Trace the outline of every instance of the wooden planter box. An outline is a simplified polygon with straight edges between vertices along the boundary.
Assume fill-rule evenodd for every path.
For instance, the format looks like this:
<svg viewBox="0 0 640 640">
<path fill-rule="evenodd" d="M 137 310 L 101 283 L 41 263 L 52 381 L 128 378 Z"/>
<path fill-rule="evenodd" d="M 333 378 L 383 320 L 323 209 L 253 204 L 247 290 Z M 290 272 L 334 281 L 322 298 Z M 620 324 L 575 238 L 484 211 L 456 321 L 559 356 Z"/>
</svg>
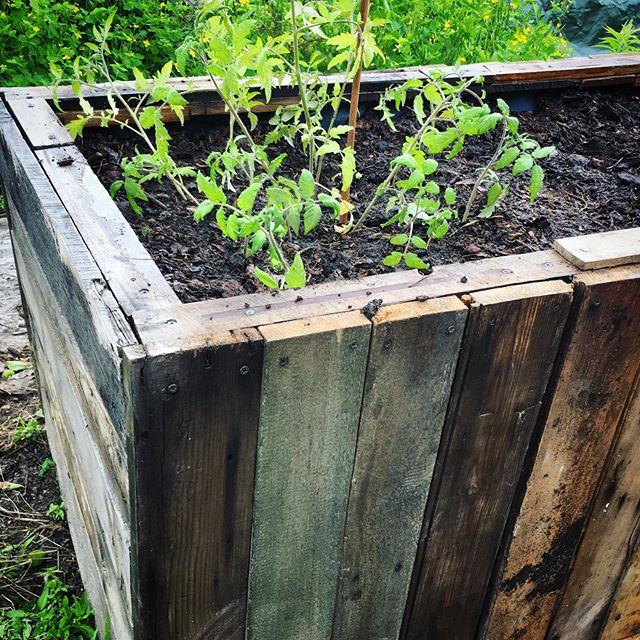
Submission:
<svg viewBox="0 0 640 640">
<path fill-rule="evenodd" d="M 640 303 L 640 229 L 606 233 L 558 243 L 560 249 L 437 267 L 430 276 L 404 272 L 283 292 L 181 304 L 52 111 L 42 89 L 6 90 L 0 106 L 0 169 L 52 449 L 81 570 L 100 624 L 109 616 L 112 639 L 121 640 L 273 640 L 591 638 L 622 639 L 640 631 L 640 545 L 636 545 L 640 483 Z M 546 63 L 473 65 L 462 73 L 484 73 L 489 91 L 640 82 L 640 56 L 602 56 Z M 419 69 L 365 76 L 365 94 L 386 83 L 420 73 Z M 220 110 L 215 96 L 204 95 L 190 105 L 190 116 Z M 383 306 L 371 320 L 360 311 L 374 299 Z M 291 99 L 283 90 L 275 102 Z"/>
</svg>

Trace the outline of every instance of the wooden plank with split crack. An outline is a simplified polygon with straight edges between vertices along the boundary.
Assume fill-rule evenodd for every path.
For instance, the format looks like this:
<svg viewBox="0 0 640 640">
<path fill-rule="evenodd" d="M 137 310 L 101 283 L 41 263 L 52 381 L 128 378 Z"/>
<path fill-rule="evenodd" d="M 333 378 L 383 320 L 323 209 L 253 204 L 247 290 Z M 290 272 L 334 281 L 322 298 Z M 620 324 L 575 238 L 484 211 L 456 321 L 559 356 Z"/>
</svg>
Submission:
<svg viewBox="0 0 640 640">
<path fill-rule="evenodd" d="M 264 363 L 257 458 L 247 620 L 247 640 L 262 640 L 266 638 L 304 638 L 308 640 L 324 640 L 330 636 L 341 556 L 348 495 L 353 465 L 371 329 L 371 323 L 359 313 L 349 313 L 260 327 L 264 340 Z"/>
<path fill-rule="evenodd" d="M 598 269 L 638 263 L 640 259 L 640 228 L 631 228 L 555 240 L 554 247 L 563 257 L 583 270 Z"/>
<path fill-rule="evenodd" d="M 399 635 L 424 513 L 467 316 L 467 307 L 454 296 L 439 299 L 389 306 L 380 311 L 374 319 L 348 510 L 332 640 L 349 640 L 356 638 L 395 638 Z"/>
<path fill-rule="evenodd" d="M 424 525 L 424 551 L 417 557 L 415 598 L 407 610 L 406 637 L 410 640 L 464 638 L 474 637 L 516 488 L 532 436 L 571 303 L 572 287 L 562 281 L 500 288 L 473 294 L 452 397 L 449 407 L 434 486 Z"/>
<path fill-rule="evenodd" d="M 374 307 L 467 293 L 484 289 L 568 277 L 580 271 L 553 251 L 542 251 L 533 253 L 485 259 L 472 262 L 438 266 L 426 276 L 413 272 L 401 272 L 346 282 L 334 282 L 308 287 L 301 291 L 285 291 L 184 304 L 151 312 L 134 313 L 135 328 L 142 339 L 153 352 L 169 351 L 206 341 L 207 334 L 222 330 L 276 323 L 317 316 L 358 310 L 370 305 Z"/>
<path fill-rule="evenodd" d="M 640 503 L 640 415 L 640 386 L 636 379 L 636 391 L 626 409 L 618 429 L 618 437 L 608 461 L 604 476 L 561 600 L 548 634 L 549 640 L 598 640 L 615 591 L 637 542 L 639 518 L 637 510 Z"/>
<path fill-rule="evenodd" d="M 135 348 L 125 350 L 124 376 L 131 407 L 133 439 L 131 471 L 134 477 L 134 563 L 137 568 L 138 588 L 133 597 L 140 608 L 136 611 L 137 637 L 167 640 L 194 638 L 228 640 L 243 640 L 249 562 L 255 458 L 262 370 L 262 339 L 256 330 L 220 333 L 199 349 L 152 357 Z"/>
<path fill-rule="evenodd" d="M 640 316 L 637 303 L 640 293 L 640 267 L 622 267 L 615 269 L 583 273 L 575 278 L 575 303 L 554 386 L 550 391 L 549 404 L 537 453 L 515 523 L 513 539 L 507 541 L 501 556 L 505 560 L 495 569 L 496 595 L 488 605 L 488 613 L 484 631 L 487 637 L 497 640 L 525 637 L 532 640 L 543 640 L 561 595 L 610 449 L 640 364 Z"/>
<path fill-rule="evenodd" d="M 143 310 L 151 310 L 180 303 L 178 298 L 141 242 L 89 165 L 79 149 L 74 146 L 57 149 L 47 149 L 35 152 L 44 170 L 78 230 L 87 244 L 88 248 L 121 306 L 128 315 Z"/>
<path fill-rule="evenodd" d="M 30 98 L 24 99 L 19 98 L 6 100 L 10 109 L 32 148 L 38 149 L 68 145 L 73 145 L 73 141 L 70 135 L 56 114 L 44 98 Z"/>
</svg>

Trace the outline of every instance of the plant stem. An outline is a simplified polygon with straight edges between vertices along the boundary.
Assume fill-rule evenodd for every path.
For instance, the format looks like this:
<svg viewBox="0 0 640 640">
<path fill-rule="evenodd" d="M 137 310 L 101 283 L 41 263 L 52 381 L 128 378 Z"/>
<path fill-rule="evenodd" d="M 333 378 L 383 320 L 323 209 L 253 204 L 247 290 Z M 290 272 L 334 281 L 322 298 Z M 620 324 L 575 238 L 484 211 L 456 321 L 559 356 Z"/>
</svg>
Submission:
<svg viewBox="0 0 640 640">
<path fill-rule="evenodd" d="M 357 122 L 360 92 L 361 76 L 362 72 L 364 47 L 364 31 L 368 19 L 369 9 L 369 0 L 361 0 L 360 11 L 360 28 L 358 35 L 356 48 L 357 52 L 357 67 L 355 75 L 352 81 L 352 85 L 350 99 L 350 107 L 348 124 L 351 128 L 348 133 L 346 147 L 353 149 L 355 144 L 355 130 Z M 343 213 L 339 218 L 340 224 L 346 224 L 348 219 L 348 213 Z M 348 202 L 350 198 L 350 188 L 342 193 L 342 199 Z"/>
<path fill-rule="evenodd" d="M 482 170 L 475 182 L 465 208 L 462 218 L 462 223 L 466 222 L 470 214 L 473 204 L 477 198 L 478 190 L 485 178 L 487 174 L 497 162 L 502 150 L 507 131 L 507 125 L 506 120 L 503 120 L 503 129 L 499 143 L 493 156 L 488 164 Z"/>
</svg>

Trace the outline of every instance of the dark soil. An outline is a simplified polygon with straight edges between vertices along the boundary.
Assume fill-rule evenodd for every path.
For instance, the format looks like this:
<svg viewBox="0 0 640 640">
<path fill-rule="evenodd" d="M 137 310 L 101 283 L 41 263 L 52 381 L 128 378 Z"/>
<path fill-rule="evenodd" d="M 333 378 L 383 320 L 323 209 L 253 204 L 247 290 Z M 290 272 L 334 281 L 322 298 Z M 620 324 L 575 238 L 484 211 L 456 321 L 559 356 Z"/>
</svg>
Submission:
<svg viewBox="0 0 640 640">
<path fill-rule="evenodd" d="M 542 162 L 546 177 L 544 189 L 532 206 L 528 200 L 528 178 L 513 179 L 508 197 L 494 217 L 465 226 L 454 220 L 450 232 L 443 239 L 433 242 L 425 258 L 433 265 L 547 249 L 555 238 L 640 226 L 640 90 L 620 89 L 586 92 L 571 90 L 530 94 L 536 109 L 519 114 L 521 129 L 545 145 L 556 145 L 558 153 Z M 254 279 L 238 245 L 220 235 L 213 217 L 197 225 L 186 207 L 167 185 L 151 184 L 148 189 L 156 202 L 145 204 L 143 216 L 136 216 L 121 196 L 116 201 L 183 302 L 250 293 L 263 287 Z M 299 237 L 287 245 L 287 252 L 301 251 L 311 284 L 327 280 L 350 279 L 386 271 L 380 261 L 389 251 L 391 230 L 378 227 L 385 218 L 383 209 L 370 217 L 369 226 L 357 234 L 339 238 L 333 229 L 333 221 L 328 217 L 308 236 Z M 398 154 L 405 136 L 415 131 L 415 124 L 407 114 L 398 115 L 396 135 L 378 120 L 378 112 L 369 111 L 362 115 L 357 134 L 358 164 L 363 176 L 351 189 L 355 207 L 369 200 L 377 184 L 386 177 L 390 161 Z M 204 162 L 211 150 L 223 147 L 228 129 L 225 121 L 194 120 L 183 129 L 172 129 L 172 149 L 177 161 L 208 171 Z M 81 147 L 106 187 L 120 176 L 119 159 L 132 153 L 134 142 L 119 130 L 87 130 Z M 474 177 L 474 168 L 492 154 L 491 139 L 469 141 L 462 154 L 450 161 L 443 161 L 435 178 L 439 183 L 456 186 L 461 204 L 465 202 Z M 286 146 L 288 170 L 296 176 L 305 161 L 297 150 Z M 327 175 L 335 174 L 335 167 L 327 166 Z M 257 138 L 266 129 L 261 123 Z M 255 262 L 264 268 L 261 257 Z"/>
</svg>

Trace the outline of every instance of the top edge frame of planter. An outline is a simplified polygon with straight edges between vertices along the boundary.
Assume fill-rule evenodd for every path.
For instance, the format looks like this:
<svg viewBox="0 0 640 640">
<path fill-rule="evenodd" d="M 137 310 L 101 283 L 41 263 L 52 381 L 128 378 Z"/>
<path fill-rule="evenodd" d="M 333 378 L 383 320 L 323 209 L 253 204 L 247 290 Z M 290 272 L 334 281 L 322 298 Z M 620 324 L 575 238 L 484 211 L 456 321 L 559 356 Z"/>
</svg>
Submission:
<svg viewBox="0 0 640 640">
<path fill-rule="evenodd" d="M 582 270 L 640 262 L 640 229 L 617 231 L 556 241 L 554 250 L 439 266 L 427 277 L 411 271 L 371 276 L 356 280 L 316 284 L 299 291 L 260 293 L 192 303 L 181 303 L 159 269 L 71 139 L 63 125 L 74 113 L 56 114 L 51 105 L 51 91 L 44 87 L 0 89 L 0 137 L 5 145 L 21 145 L 20 157 L 32 156 L 42 168 L 62 206 L 96 264 L 110 290 L 139 341 L 156 354 L 181 347 L 203 345 L 216 333 L 361 309 L 373 301 L 373 307 L 429 298 L 470 293 L 479 290 L 571 276 Z M 486 90 L 496 92 L 572 87 L 581 88 L 616 85 L 640 86 L 640 54 L 616 54 L 555 60 L 511 63 L 483 63 L 457 67 L 435 66 L 364 72 L 362 93 L 371 100 L 386 86 L 412 78 L 421 78 L 433 70 L 451 77 L 483 76 Z M 221 103 L 205 78 L 172 79 L 175 88 L 195 90 L 185 111 L 188 118 L 222 113 Z M 265 111 L 296 99 L 291 87 L 280 86 Z M 57 94 L 64 108 L 74 110 L 74 95 L 69 87 L 61 87 Z M 89 98 L 99 108 L 107 89 L 92 91 Z M 137 95 L 131 83 L 124 83 L 126 93 Z M 328 83 L 339 76 L 327 76 Z M 5 174 L 5 182 L 14 178 Z"/>
</svg>

